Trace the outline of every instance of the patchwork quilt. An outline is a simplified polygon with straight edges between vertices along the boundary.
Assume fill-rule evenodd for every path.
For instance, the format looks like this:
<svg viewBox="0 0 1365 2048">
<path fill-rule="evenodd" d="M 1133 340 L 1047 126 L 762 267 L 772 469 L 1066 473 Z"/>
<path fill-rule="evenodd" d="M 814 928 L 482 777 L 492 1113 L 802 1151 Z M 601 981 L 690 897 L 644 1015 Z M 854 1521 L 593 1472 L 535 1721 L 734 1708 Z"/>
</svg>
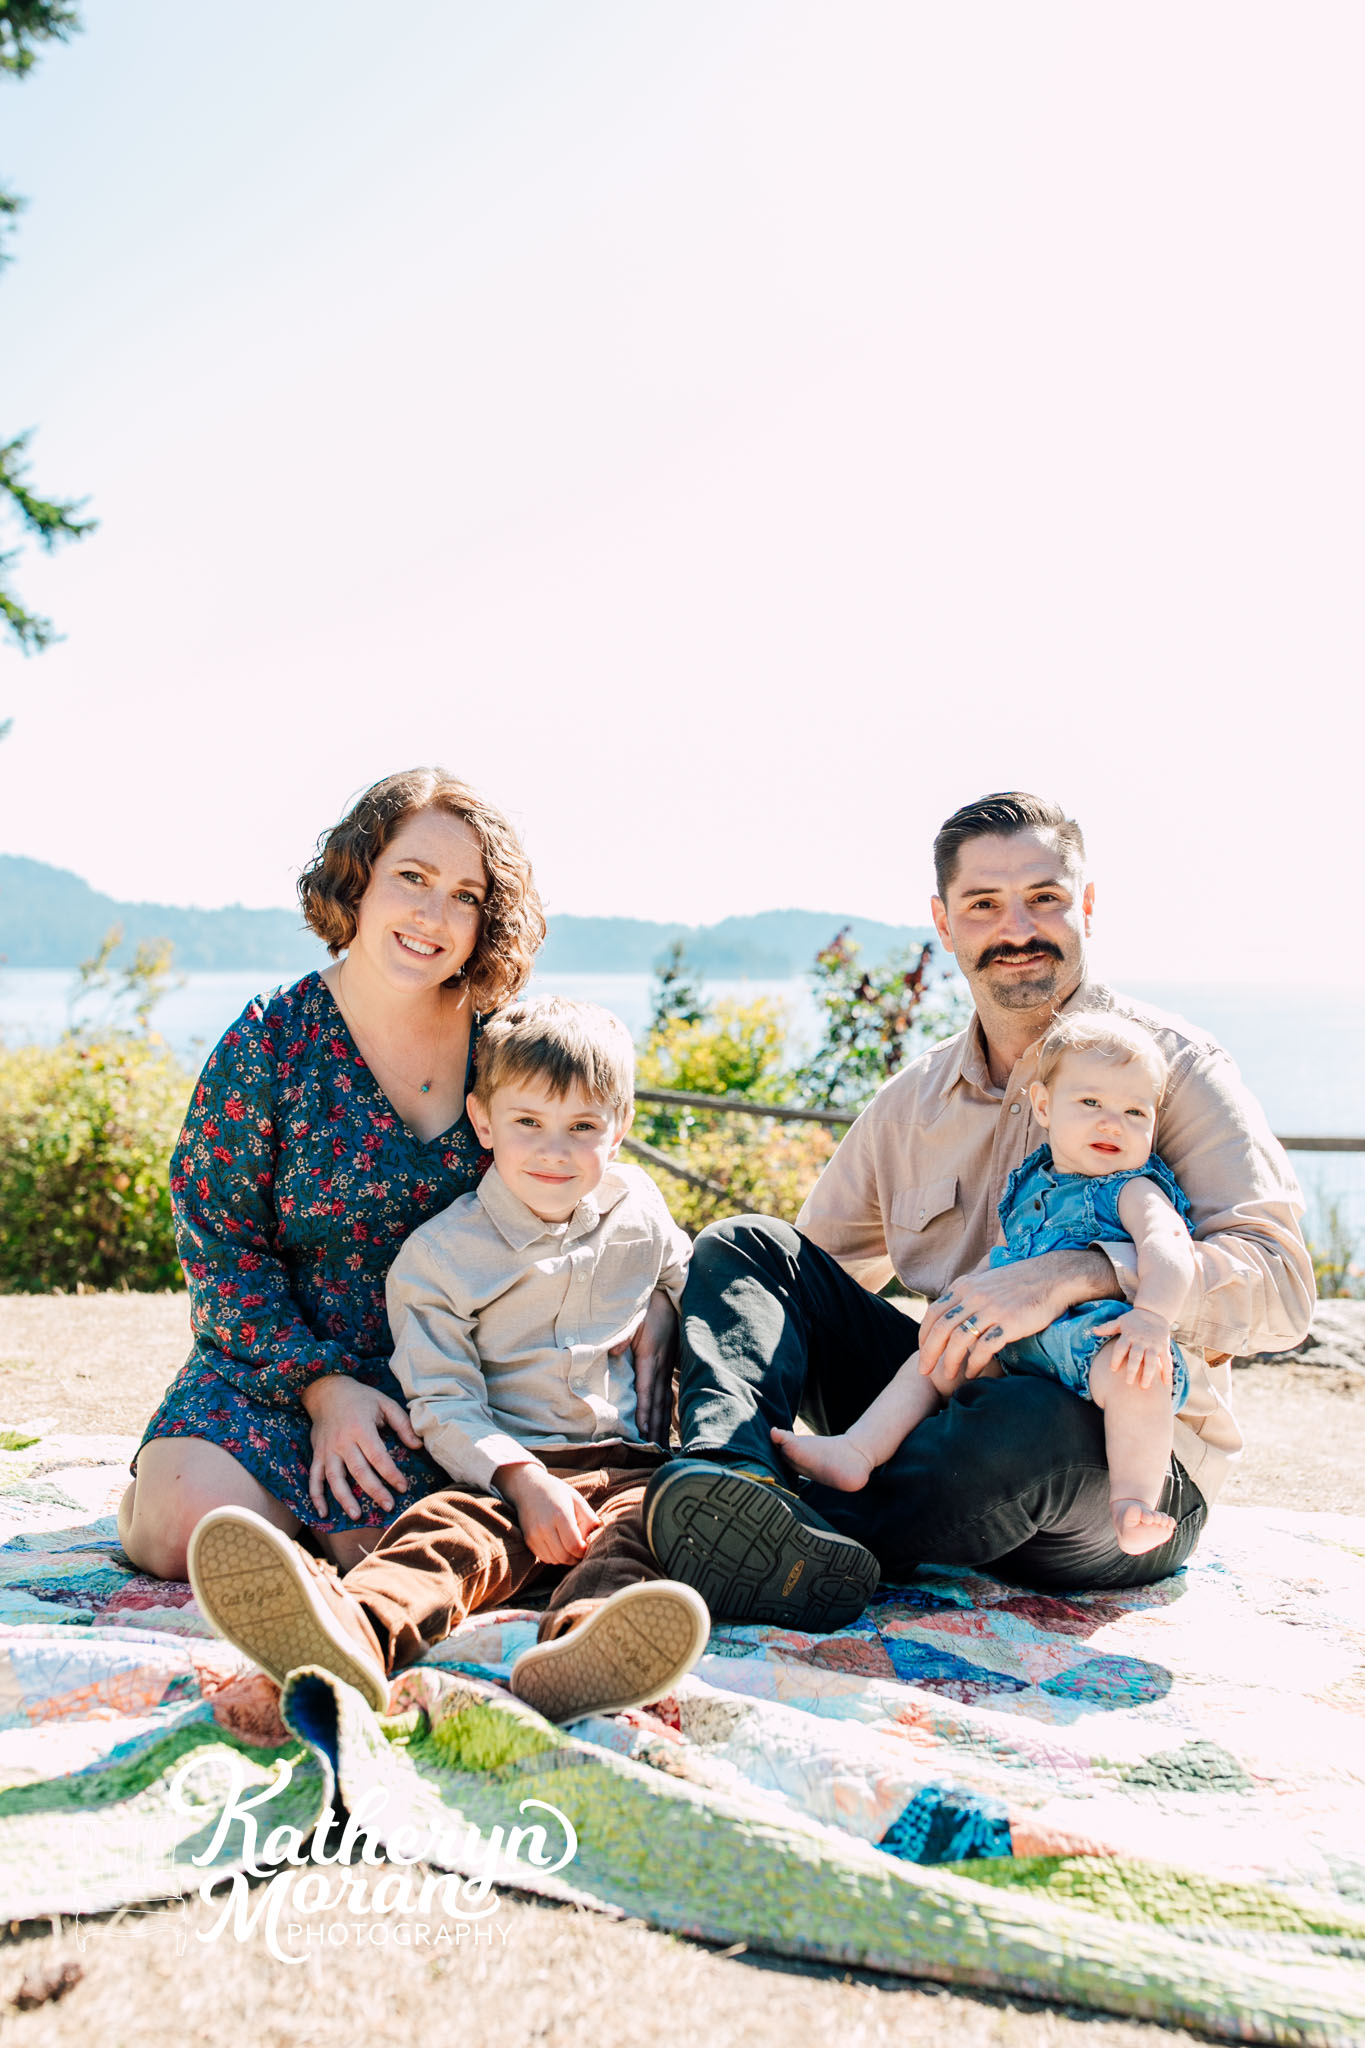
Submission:
<svg viewBox="0 0 1365 2048">
<path fill-rule="evenodd" d="M 187 1588 L 141 1578 L 120 1556 L 112 1517 L 132 1440 L 66 1437 L 37 1427 L 0 1454 L 0 1913 L 13 1919 L 84 1913 L 196 1892 L 206 1874 L 230 1881 L 254 1848 L 239 1812 L 258 1791 L 284 1854 L 327 1816 L 379 1812 L 375 1841 L 423 1845 L 424 1865 L 578 1901 L 711 1941 L 1033 1995 L 1180 2023 L 1226 2039 L 1323 2044 L 1365 2042 L 1365 1518 L 1219 1508 L 1190 1568 L 1150 1590 L 1055 1597 L 1026 1593 L 976 1572 L 935 1568 L 883 1593 L 857 1625 L 827 1637 L 759 1627 L 717 1627 L 697 1672 L 652 1708 L 555 1729 L 505 1691 L 512 1661 L 534 1637 L 535 1615 L 509 1610 L 474 1619 L 399 1681 L 382 1723 L 347 1686 L 315 1674 L 276 1689 L 206 1629 Z M 550 1813 L 571 1858 L 514 1854 L 508 1828 Z"/>
</svg>

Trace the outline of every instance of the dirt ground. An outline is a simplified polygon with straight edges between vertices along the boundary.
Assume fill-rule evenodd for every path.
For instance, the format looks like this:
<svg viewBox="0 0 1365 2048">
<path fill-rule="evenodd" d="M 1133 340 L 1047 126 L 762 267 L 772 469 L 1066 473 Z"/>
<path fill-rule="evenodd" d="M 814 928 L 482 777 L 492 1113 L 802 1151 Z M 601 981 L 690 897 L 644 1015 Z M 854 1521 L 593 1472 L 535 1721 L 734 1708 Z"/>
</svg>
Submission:
<svg viewBox="0 0 1365 2048">
<path fill-rule="evenodd" d="M 412 2043 L 459 2036 L 495 2048 L 636 2048 L 701 2039 L 725 2048 L 782 2042 L 788 2048 L 839 2040 L 843 2048 L 894 2042 L 916 2048 L 1123 2048 L 1192 2040 L 1181 2031 L 1011 2000 L 722 1952 L 600 1915 L 506 1895 L 483 1943 L 449 1923 L 450 1942 L 439 1954 L 389 1945 L 332 1948 L 293 1968 L 273 1960 L 260 1942 L 205 1942 L 213 1918 L 199 1902 L 75 1923 L 12 1926 L 0 1950 L 0 2040 L 35 2048 L 202 2047 L 352 2048 L 356 2041 Z M 69 1432 L 139 1431 L 189 1347 L 185 1297 L 113 1295 L 0 1298 L 0 1428 L 46 1420 Z M 1237 1372 L 1234 1391 L 1249 1447 L 1221 1498 L 1234 1503 L 1365 1512 L 1365 1375 L 1307 1367 L 1261 1365 Z"/>
<path fill-rule="evenodd" d="M 0 1426 L 49 1417 L 66 1431 L 139 1433 L 189 1349 L 187 1298 L 183 1295 L 108 1294 L 57 1297 L 0 1295 Z M 1292 1364 L 1254 1366 L 1236 1371 L 1234 1398 L 1247 1439 L 1247 1448 L 1219 1498 L 1226 1502 L 1365 1513 L 1365 1374 Z"/>
</svg>

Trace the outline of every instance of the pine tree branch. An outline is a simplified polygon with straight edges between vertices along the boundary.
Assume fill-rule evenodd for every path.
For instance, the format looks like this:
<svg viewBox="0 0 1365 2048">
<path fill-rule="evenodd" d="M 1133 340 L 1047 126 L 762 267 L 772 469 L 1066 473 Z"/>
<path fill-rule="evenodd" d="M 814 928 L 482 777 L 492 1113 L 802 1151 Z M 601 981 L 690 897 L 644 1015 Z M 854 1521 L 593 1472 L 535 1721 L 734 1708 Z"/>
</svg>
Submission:
<svg viewBox="0 0 1365 2048">
<path fill-rule="evenodd" d="M 80 520 L 77 515 L 87 500 L 49 501 L 41 498 L 26 485 L 27 466 L 22 459 L 31 435 L 29 431 L 0 446 L 0 491 L 8 497 L 13 508 L 28 529 L 49 552 L 63 540 L 79 540 L 95 529 L 98 521 Z"/>
<path fill-rule="evenodd" d="M 63 541 L 80 539 L 95 529 L 97 522 L 78 518 L 85 501 L 45 500 L 29 487 L 23 458 L 30 435 L 22 434 L 0 446 L 0 510 L 8 509 L 46 552 Z M 73 0 L 0 0 L 0 73 L 23 79 L 36 63 L 42 44 L 50 40 L 66 41 L 83 26 Z M 17 550 L 0 553 L 0 623 L 26 655 L 43 650 L 57 638 L 50 620 L 28 611 L 6 583 L 5 573 L 17 559 Z M 4 243 L 26 201 L 6 187 L 0 187 L 0 267 L 9 259 Z M 8 729 L 8 720 L 0 729 L 0 739 Z"/>
<path fill-rule="evenodd" d="M 0 70 L 22 78 L 37 61 L 39 44 L 50 39 L 66 41 L 81 28 L 77 8 L 63 0 L 0 0 Z"/>
<path fill-rule="evenodd" d="M 10 253 L 5 243 L 19 216 L 28 204 L 23 197 L 6 188 L 0 187 L 0 267 L 10 261 Z"/>
<path fill-rule="evenodd" d="M 0 555 L 0 620 L 23 653 L 28 654 L 42 651 L 60 637 L 55 632 L 50 621 L 26 610 L 4 581 L 3 573 L 17 558 L 17 550 Z"/>
</svg>

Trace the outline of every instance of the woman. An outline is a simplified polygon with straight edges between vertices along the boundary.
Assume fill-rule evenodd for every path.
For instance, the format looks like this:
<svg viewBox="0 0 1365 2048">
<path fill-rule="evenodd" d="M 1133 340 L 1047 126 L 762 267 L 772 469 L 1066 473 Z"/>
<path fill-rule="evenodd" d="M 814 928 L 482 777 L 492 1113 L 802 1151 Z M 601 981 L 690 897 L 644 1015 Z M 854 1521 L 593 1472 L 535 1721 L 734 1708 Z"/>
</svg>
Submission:
<svg viewBox="0 0 1365 2048">
<path fill-rule="evenodd" d="M 148 1426 L 118 1518 L 123 1549 L 139 1568 L 164 1578 L 184 1578 L 186 1541 L 198 1518 L 215 1505 L 248 1506 L 291 1535 L 307 1527 L 344 1571 L 405 1502 L 447 1482 L 425 1455 L 390 1370 L 384 1279 L 399 1244 L 414 1227 L 474 1186 L 485 1163 L 464 1108 L 479 1018 L 521 990 L 546 927 L 528 861 L 508 820 L 443 771 L 421 768 L 379 781 L 325 837 L 299 883 L 304 916 L 336 963 L 267 998 L 254 999 L 207 1060 L 171 1165 L 178 1243 L 190 1294 L 195 1347 Z"/>
</svg>

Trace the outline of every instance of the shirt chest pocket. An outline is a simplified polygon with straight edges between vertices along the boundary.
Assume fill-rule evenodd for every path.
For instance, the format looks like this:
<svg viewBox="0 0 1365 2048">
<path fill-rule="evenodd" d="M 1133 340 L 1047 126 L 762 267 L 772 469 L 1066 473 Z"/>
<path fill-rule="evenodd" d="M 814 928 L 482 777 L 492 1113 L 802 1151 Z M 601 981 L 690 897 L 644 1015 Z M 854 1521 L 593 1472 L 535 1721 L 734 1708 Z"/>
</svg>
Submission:
<svg viewBox="0 0 1365 2048">
<path fill-rule="evenodd" d="M 899 1278 L 912 1289 L 935 1296 L 958 1271 L 957 1251 L 965 1232 L 965 1216 L 958 1202 L 958 1180 L 951 1176 L 899 1191 L 892 1199 L 887 1244 Z"/>
<path fill-rule="evenodd" d="M 647 1236 L 633 1239 L 617 1239 L 601 1248 L 595 1263 L 591 1290 L 593 1323 L 619 1328 L 647 1305 L 657 1277 L 658 1262 L 652 1242 Z"/>
</svg>

